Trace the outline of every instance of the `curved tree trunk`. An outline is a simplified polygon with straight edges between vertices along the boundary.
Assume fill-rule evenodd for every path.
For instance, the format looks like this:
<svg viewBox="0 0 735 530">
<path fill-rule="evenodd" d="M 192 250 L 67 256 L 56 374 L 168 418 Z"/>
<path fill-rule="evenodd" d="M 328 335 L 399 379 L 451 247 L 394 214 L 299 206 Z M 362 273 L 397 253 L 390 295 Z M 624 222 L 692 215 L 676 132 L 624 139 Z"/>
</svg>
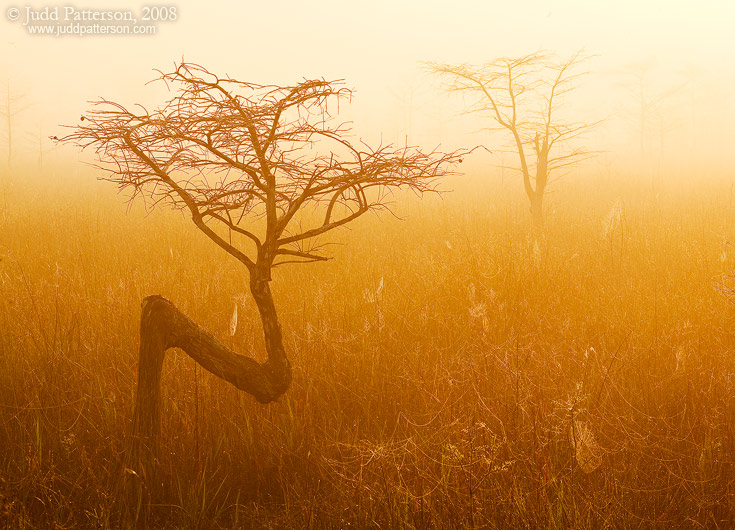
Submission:
<svg viewBox="0 0 735 530">
<path fill-rule="evenodd" d="M 249 393 L 262 403 L 272 402 L 282 395 L 288 388 L 291 378 L 290 365 L 285 355 L 280 327 L 268 283 L 264 281 L 251 283 L 251 290 L 259 310 L 263 324 L 268 360 L 262 364 L 249 357 L 231 351 L 206 330 L 187 317 L 168 300 L 158 295 L 146 297 L 142 304 L 140 340 L 138 386 L 134 422 L 134 434 L 146 437 L 158 435 L 160 429 L 160 385 L 162 366 L 165 351 L 176 346 L 184 351 L 207 370 L 231 383 L 239 389 Z"/>
<path fill-rule="evenodd" d="M 267 361 L 262 364 L 253 359 L 233 352 L 217 340 L 214 336 L 185 315 L 163 296 L 155 295 L 146 297 L 142 302 L 138 378 L 138 384 L 131 441 L 126 458 L 125 477 L 124 512 L 138 522 L 153 483 L 152 471 L 156 456 L 161 423 L 161 378 L 164 355 L 169 348 L 179 347 L 207 370 L 253 396 L 262 403 L 273 402 L 288 389 L 291 379 L 291 369 L 283 347 L 281 331 L 268 281 L 251 279 L 251 291 L 260 313 L 265 336 L 265 344 L 268 356 Z"/>
</svg>

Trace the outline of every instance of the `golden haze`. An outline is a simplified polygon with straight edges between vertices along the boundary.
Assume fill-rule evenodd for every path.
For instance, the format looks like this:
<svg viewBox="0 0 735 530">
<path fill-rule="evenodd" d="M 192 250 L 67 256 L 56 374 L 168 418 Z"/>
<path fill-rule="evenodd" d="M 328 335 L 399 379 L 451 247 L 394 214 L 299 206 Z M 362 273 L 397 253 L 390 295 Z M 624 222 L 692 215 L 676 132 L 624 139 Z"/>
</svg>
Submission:
<svg viewBox="0 0 735 530">
<path fill-rule="evenodd" d="M 366 216 L 332 237 L 331 261 L 276 269 L 272 286 L 294 375 L 291 388 L 278 402 L 265 407 L 202 369 L 180 350 L 169 352 L 164 365 L 160 468 L 163 493 L 152 510 L 150 525 L 163 528 L 623 528 L 728 527 L 735 516 L 735 341 L 729 277 L 735 261 L 735 198 L 732 161 L 735 4 L 728 2 L 623 2 L 444 2 L 359 4 L 278 2 L 213 7 L 192 2 L 178 3 L 180 18 L 151 37 L 29 37 L 20 26 L 3 19 L 2 84 L 33 105 L 13 120 L 14 152 L 0 175 L 0 518 L 6 528 L 115 528 L 117 499 L 135 398 L 140 301 L 160 292 L 231 348 L 262 360 L 263 333 L 244 269 L 195 229 L 187 215 L 129 204 L 73 149 L 46 140 L 74 124 L 95 97 L 154 106 L 167 95 L 161 86 L 144 84 L 183 57 L 246 81 L 287 84 L 309 77 L 344 78 L 357 94 L 342 110 L 359 138 L 449 149 L 483 144 L 493 152 L 475 151 L 441 187 L 453 192 L 421 198 L 398 193 L 394 216 Z M 563 107 L 571 118 L 603 122 L 579 144 L 600 153 L 552 185 L 547 197 L 545 237 L 540 243 L 531 236 L 529 206 L 516 171 L 497 166 L 514 159 L 505 135 L 480 131 L 488 121 L 462 112 L 468 102 L 446 94 L 419 62 L 474 63 L 546 49 L 565 57 L 581 48 L 594 55 L 580 88 Z"/>
</svg>

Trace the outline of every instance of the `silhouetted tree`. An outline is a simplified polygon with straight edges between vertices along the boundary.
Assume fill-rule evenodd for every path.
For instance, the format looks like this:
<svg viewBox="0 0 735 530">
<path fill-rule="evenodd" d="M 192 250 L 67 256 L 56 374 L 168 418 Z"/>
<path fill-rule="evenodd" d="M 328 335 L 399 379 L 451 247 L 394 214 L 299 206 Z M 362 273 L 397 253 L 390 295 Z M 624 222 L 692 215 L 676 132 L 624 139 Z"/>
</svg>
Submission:
<svg viewBox="0 0 735 530">
<path fill-rule="evenodd" d="M 231 351 L 160 295 L 143 299 L 140 334 L 139 373 L 130 464 L 133 471 L 142 468 L 155 452 L 155 442 L 160 426 L 160 379 L 165 350 L 180 347 L 206 369 L 266 403 L 276 399 L 288 389 L 292 377 L 270 286 L 272 268 L 289 262 L 304 263 L 328 259 L 318 238 L 359 218 L 367 212 L 386 209 L 391 191 L 402 187 L 420 193 L 434 190 L 438 178 L 447 174 L 452 164 L 459 161 L 460 153 L 423 152 L 415 148 L 384 146 L 373 148 L 348 140 L 349 127 L 334 120 L 329 112 L 352 94 L 340 81 L 306 80 L 292 86 L 260 85 L 217 76 L 196 64 L 184 63 L 159 77 L 175 95 L 159 109 L 152 111 L 137 106 L 133 111 L 118 103 L 101 99 L 63 141 L 94 150 L 107 179 L 156 205 L 165 204 L 187 211 L 198 229 L 247 269 L 251 292 L 262 320 L 268 361 L 263 363 Z"/>
<path fill-rule="evenodd" d="M 525 191 L 529 199 L 535 231 L 540 234 L 543 227 L 543 199 L 554 172 L 572 166 L 589 157 L 593 153 L 569 145 L 597 123 L 561 122 L 557 115 L 565 95 L 577 88 L 579 79 L 584 74 L 578 68 L 587 58 L 577 53 L 565 61 L 557 61 L 550 53 L 540 52 L 519 58 L 502 58 L 479 66 L 427 63 L 428 70 L 440 76 L 446 83 L 445 88 L 451 92 L 459 92 L 474 97 L 471 110 L 487 116 L 495 123 L 491 130 L 501 129 L 510 134 L 513 150 L 517 153 Z"/>
</svg>

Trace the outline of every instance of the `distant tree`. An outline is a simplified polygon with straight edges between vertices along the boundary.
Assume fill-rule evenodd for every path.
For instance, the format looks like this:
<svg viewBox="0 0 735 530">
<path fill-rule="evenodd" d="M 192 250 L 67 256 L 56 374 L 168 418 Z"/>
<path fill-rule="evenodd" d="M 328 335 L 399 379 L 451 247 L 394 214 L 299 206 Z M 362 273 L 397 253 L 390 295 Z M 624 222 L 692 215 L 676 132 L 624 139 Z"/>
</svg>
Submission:
<svg viewBox="0 0 735 530">
<path fill-rule="evenodd" d="M 28 131 L 26 135 L 29 144 L 35 144 L 37 147 L 37 161 L 38 169 L 40 170 L 44 168 L 44 158 L 59 146 L 50 145 L 48 135 L 45 135 L 43 131 L 43 125 L 39 123 L 37 131 Z"/>
<path fill-rule="evenodd" d="M 11 84 L 9 79 L 7 85 L 6 96 L 0 107 L 0 114 L 5 120 L 5 124 L 7 144 L 7 167 L 10 168 L 12 161 L 13 143 L 14 121 L 17 116 L 26 110 L 30 105 L 25 101 L 27 97 L 27 93 L 14 93 L 11 89 Z"/>
<path fill-rule="evenodd" d="M 94 150 L 107 180 L 146 199 L 155 206 L 165 204 L 188 212 L 197 228 L 247 269 L 251 292 L 262 320 L 268 361 L 262 364 L 230 350 L 160 295 L 143 299 L 138 382 L 133 437 L 150 444 L 152 449 L 160 427 L 160 379 L 165 350 L 180 347 L 206 369 L 266 403 L 276 399 L 288 389 L 292 377 L 270 286 L 273 268 L 286 263 L 307 263 L 328 259 L 318 238 L 372 211 L 386 210 L 392 191 L 401 187 L 419 193 L 434 191 L 437 179 L 447 174 L 462 153 L 423 152 L 416 148 L 384 146 L 373 148 L 348 140 L 349 126 L 335 122 L 330 112 L 338 109 L 339 102 L 352 96 L 340 81 L 306 80 L 292 86 L 260 85 L 217 76 L 196 64 L 184 63 L 159 77 L 175 94 L 159 110 L 133 109 L 101 99 L 61 141 Z"/>
<path fill-rule="evenodd" d="M 519 58 L 503 58 L 481 65 L 426 63 L 428 70 L 444 79 L 446 90 L 472 96 L 472 111 L 489 117 L 494 124 L 490 129 L 509 133 L 513 151 L 517 154 L 525 191 L 530 203 L 534 229 L 539 236 L 543 229 L 543 200 L 553 173 L 576 164 L 591 156 L 592 152 L 570 145 L 598 123 L 563 122 L 557 117 L 566 95 L 578 88 L 580 77 L 586 73 L 578 70 L 587 57 L 577 54 L 564 61 L 558 61 L 548 52 L 538 52 Z"/>
<path fill-rule="evenodd" d="M 628 64 L 618 73 L 629 93 L 636 102 L 636 109 L 623 114 L 623 117 L 637 125 L 640 155 L 640 164 L 651 173 L 651 182 L 654 187 L 653 141 L 658 135 L 659 149 L 659 158 L 663 160 L 665 137 L 667 132 L 675 127 L 671 120 L 672 112 L 667 102 L 684 88 L 685 84 L 672 85 L 666 88 L 652 88 L 651 81 L 655 68 L 655 63 L 652 59 Z"/>
</svg>

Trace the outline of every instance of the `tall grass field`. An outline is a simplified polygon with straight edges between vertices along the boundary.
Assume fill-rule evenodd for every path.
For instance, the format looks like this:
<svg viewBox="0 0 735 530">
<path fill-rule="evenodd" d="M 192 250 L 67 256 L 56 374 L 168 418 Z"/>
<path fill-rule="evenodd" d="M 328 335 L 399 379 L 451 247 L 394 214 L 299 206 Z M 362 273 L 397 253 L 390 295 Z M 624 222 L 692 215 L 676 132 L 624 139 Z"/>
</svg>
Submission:
<svg viewBox="0 0 735 530">
<path fill-rule="evenodd" d="M 643 177 L 590 175 L 563 181 L 547 199 L 545 238 L 533 240 L 521 183 L 507 174 L 503 181 L 480 172 L 447 180 L 448 193 L 420 198 L 397 196 L 393 216 L 363 217 L 336 235 L 330 262 L 278 267 L 271 283 L 294 376 L 290 390 L 276 403 L 264 405 L 200 368 L 183 351 L 169 350 L 164 365 L 159 488 L 163 493 L 150 508 L 149 526 L 163 529 L 475 529 L 732 528 L 735 523 L 735 308 L 728 298 L 729 273 L 735 263 L 735 199 L 731 182 L 694 175 L 679 184 Z M 123 463 L 135 400 L 141 300 L 149 294 L 162 294 L 233 350 L 264 360 L 263 330 L 248 288 L 247 271 L 202 235 L 181 212 L 131 205 L 108 183 L 96 182 L 93 173 L 61 177 L 18 170 L 3 177 L 0 220 L 0 529 L 119 528 L 119 485 L 128 472 Z"/>
</svg>

